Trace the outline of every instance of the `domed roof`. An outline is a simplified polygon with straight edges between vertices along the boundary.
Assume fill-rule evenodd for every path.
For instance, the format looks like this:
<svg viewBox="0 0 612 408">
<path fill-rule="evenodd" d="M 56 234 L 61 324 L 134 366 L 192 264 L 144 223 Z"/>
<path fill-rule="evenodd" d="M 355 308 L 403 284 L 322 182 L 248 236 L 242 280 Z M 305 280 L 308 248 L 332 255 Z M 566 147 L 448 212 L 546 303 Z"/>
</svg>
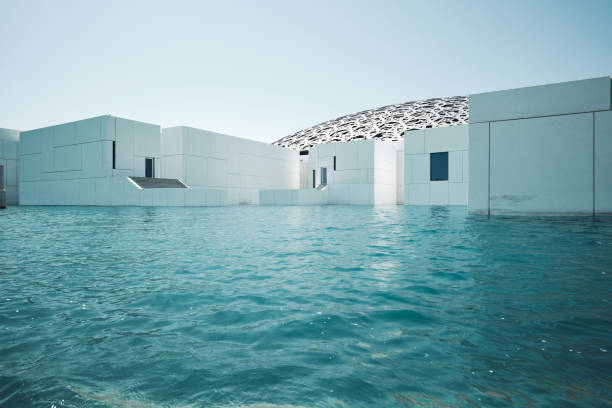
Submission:
<svg viewBox="0 0 612 408">
<path fill-rule="evenodd" d="M 462 96 L 430 99 L 386 106 L 340 117 L 336 119 L 330 120 L 282 138 L 272 144 L 295 149 L 307 149 L 318 144 L 341 141 L 346 141 L 362 139 L 372 139 L 388 141 L 394 141 L 403 140 L 403 131 L 442 127 L 468 123 L 468 97 Z"/>
</svg>

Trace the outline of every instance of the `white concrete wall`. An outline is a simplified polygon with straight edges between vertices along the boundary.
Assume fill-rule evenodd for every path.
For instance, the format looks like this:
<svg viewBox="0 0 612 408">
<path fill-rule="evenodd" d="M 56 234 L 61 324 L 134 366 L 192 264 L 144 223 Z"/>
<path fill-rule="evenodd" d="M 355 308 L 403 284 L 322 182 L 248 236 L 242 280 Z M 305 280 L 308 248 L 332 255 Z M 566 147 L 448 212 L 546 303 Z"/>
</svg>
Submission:
<svg viewBox="0 0 612 408">
<path fill-rule="evenodd" d="M 0 128 L 0 163 L 4 168 L 4 186 L 6 193 L 6 201 L 7 205 L 18 205 L 18 155 L 19 131 L 15 130 Z"/>
<path fill-rule="evenodd" d="M 259 205 L 323 205 L 328 204 L 328 188 L 322 190 L 310 189 L 271 190 L 260 190 L 259 195 Z"/>
<path fill-rule="evenodd" d="M 321 168 L 326 166 L 329 194 L 329 204 L 368 205 L 388 205 L 397 203 L 397 165 L 396 161 L 397 151 L 401 150 L 401 142 L 380 142 L 371 140 L 365 140 L 320 144 L 310 149 L 307 169 L 309 188 L 312 188 L 312 170 L 316 171 L 316 185 L 320 185 Z M 336 159 L 336 168 L 335 172 L 333 165 L 334 155 Z"/>
<path fill-rule="evenodd" d="M 459 125 L 439 128 L 409 131 L 404 133 L 404 205 L 458 205 L 465 206 L 468 202 L 469 159 L 468 154 L 468 133 L 469 129 L 467 125 Z M 430 181 L 430 154 L 438 152 L 448 152 L 448 181 Z"/>
<path fill-rule="evenodd" d="M 144 157 L 153 157 L 159 164 L 160 154 L 160 127 L 155 125 L 123 119 L 107 115 L 74 122 L 23 132 L 19 146 L 19 178 L 20 204 L 29 205 L 140 205 L 142 195 L 146 204 L 150 190 L 139 190 L 128 181 L 126 176 L 144 176 Z M 116 169 L 112 168 L 112 141 L 116 141 Z M 166 195 L 180 194 L 175 192 L 158 193 L 161 201 L 166 201 Z"/>
<path fill-rule="evenodd" d="M 178 178 L 191 188 L 227 189 L 227 203 L 232 204 L 259 204 L 259 190 L 270 189 L 297 189 L 299 185 L 299 168 L 298 151 L 259 142 L 188 127 L 181 126 L 162 130 L 162 154 L 161 173 L 163 178 Z"/>
<path fill-rule="evenodd" d="M 469 211 L 494 214 L 513 213 L 575 213 L 592 214 L 612 211 L 612 185 L 609 181 L 612 174 L 612 114 L 610 110 L 612 99 L 610 77 L 602 78 L 470 96 L 470 174 Z"/>
<path fill-rule="evenodd" d="M 611 109 L 610 82 L 610 76 L 597 78 L 514 89 L 470 95 L 469 104 L 469 123 L 492 122 L 492 121 L 509 120 L 597 111 L 607 111 Z"/>
</svg>

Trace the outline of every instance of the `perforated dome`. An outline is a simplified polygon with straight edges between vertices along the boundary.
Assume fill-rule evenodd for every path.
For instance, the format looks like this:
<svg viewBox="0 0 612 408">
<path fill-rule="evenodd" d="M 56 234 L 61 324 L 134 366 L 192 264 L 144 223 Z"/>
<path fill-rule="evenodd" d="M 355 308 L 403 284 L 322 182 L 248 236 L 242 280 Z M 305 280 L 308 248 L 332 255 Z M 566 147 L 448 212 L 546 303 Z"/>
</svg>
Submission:
<svg viewBox="0 0 612 408">
<path fill-rule="evenodd" d="M 373 139 L 389 141 L 403 140 L 403 131 L 442 127 L 468 123 L 468 97 L 462 96 L 438 98 L 385 106 L 376 109 L 372 109 L 330 120 L 285 137 L 273 143 L 279 146 L 303 150 L 318 144 L 341 141 L 364 139 Z"/>
</svg>

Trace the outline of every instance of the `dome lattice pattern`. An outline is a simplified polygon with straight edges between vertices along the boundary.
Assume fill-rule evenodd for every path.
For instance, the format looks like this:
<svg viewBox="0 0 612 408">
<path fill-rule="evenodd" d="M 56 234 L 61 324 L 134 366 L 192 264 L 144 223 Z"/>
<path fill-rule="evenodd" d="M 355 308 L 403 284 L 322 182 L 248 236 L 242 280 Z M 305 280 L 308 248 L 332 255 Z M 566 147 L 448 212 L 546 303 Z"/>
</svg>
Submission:
<svg viewBox="0 0 612 408">
<path fill-rule="evenodd" d="M 374 139 L 388 141 L 394 141 L 403 140 L 403 132 L 407 130 L 413 130 L 442 127 L 468 123 L 468 97 L 460 96 L 438 98 L 386 106 L 357 113 L 330 120 L 285 137 L 273 143 L 280 146 L 302 150 L 323 143 L 364 139 Z"/>
</svg>

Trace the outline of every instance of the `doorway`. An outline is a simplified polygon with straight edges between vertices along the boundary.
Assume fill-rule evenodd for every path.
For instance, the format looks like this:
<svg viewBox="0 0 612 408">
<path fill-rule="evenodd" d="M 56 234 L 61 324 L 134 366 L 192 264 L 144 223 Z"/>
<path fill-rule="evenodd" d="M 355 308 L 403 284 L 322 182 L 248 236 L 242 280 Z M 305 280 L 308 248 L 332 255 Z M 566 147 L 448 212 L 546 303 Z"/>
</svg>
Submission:
<svg viewBox="0 0 612 408">
<path fill-rule="evenodd" d="M 150 178 L 154 178 L 154 159 L 152 158 L 145 158 L 145 177 Z"/>
</svg>

